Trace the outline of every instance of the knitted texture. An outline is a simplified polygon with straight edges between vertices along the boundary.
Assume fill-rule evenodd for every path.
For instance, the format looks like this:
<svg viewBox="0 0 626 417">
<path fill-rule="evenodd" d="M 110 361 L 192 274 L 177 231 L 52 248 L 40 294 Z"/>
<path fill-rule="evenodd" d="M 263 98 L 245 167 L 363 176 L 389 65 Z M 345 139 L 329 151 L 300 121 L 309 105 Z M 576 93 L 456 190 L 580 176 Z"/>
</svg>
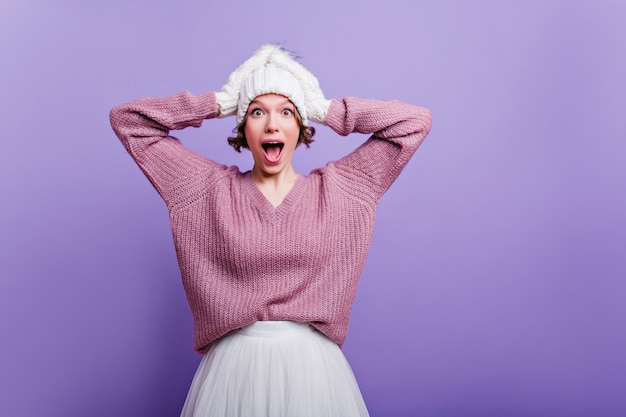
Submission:
<svg viewBox="0 0 626 417">
<path fill-rule="evenodd" d="M 341 346 L 345 340 L 350 313 L 360 277 L 370 246 L 377 203 L 407 163 L 430 129 L 431 117 L 429 110 L 399 102 L 351 98 L 332 101 L 326 119 L 328 126 L 341 135 L 357 132 L 373 134 L 368 140 L 347 156 L 300 177 L 279 207 L 273 207 L 253 182 L 249 173 L 218 164 L 185 148 L 169 131 L 190 126 L 199 127 L 204 119 L 216 117 L 218 112 L 213 92 L 195 95 L 186 92 L 167 98 L 143 98 L 114 108 L 111 112 L 111 125 L 121 141 L 167 204 L 182 280 L 194 320 L 194 348 L 201 353 L 206 352 L 211 343 L 231 331 L 259 320 L 287 320 L 310 323 Z"/>
<path fill-rule="evenodd" d="M 230 74 L 226 83 L 219 92 L 216 92 L 216 101 L 219 106 L 218 117 L 227 117 L 237 113 L 241 88 L 245 80 L 257 69 L 265 65 L 268 61 L 270 56 L 280 49 L 273 45 L 265 45 L 256 51 L 253 55 L 240 65 Z"/>
<path fill-rule="evenodd" d="M 308 121 L 306 109 L 304 101 L 304 94 L 298 81 L 286 70 L 279 68 L 269 62 L 268 64 L 254 71 L 243 83 L 240 94 L 237 116 L 237 125 L 241 124 L 243 120 L 251 102 L 258 96 L 269 93 L 279 94 L 288 98 L 296 107 L 304 125 L 308 125 Z"/>
<path fill-rule="evenodd" d="M 230 74 L 226 83 L 219 92 L 215 93 L 219 111 L 218 117 L 226 117 L 236 113 L 238 126 L 241 123 L 248 109 L 250 101 L 260 94 L 274 93 L 286 96 L 293 102 L 301 116 L 304 125 L 308 126 L 309 119 L 318 123 L 323 123 L 331 101 L 326 99 L 315 76 L 296 60 L 292 54 L 277 45 L 267 44 L 262 46 L 249 58 Z"/>
</svg>

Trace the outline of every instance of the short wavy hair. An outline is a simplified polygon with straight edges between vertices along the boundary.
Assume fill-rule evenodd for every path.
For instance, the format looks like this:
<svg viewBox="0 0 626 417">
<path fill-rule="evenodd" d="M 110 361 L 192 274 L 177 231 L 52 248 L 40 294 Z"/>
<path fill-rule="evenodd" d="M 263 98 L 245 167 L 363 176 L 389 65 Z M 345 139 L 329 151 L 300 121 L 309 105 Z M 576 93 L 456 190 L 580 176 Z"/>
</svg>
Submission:
<svg viewBox="0 0 626 417">
<path fill-rule="evenodd" d="M 247 121 L 248 115 L 246 114 L 240 125 L 233 129 L 233 133 L 236 133 L 236 136 L 230 137 L 228 139 L 228 144 L 232 146 L 237 152 L 241 152 L 241 148 L 249 149 L 248 143 L 244 133 L 245 127 Z M 298 140 L 296 147 L 297 147 L 303 144 L 308 148 L 312 142 L 314 142 L 313 136 L 315 135 L 315 128 L 311 126 L 303 126 L 302 119 L 297 110 L 294 113 L 297 122 L 300 129 Z"/>
</svg>

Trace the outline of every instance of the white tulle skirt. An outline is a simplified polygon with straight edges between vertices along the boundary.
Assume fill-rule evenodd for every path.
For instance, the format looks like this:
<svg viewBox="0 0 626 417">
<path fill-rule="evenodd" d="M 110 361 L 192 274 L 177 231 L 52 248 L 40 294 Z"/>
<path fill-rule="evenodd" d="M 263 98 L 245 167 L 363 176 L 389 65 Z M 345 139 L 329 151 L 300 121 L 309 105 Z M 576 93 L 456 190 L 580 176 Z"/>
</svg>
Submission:
<svg viewBox="0 0 626 417">
<path fill-rule="evenodd" d="M 287 321 L 266 321 L 255 323 L 228 335 L 216 342 L 204 356 L 196 372 L 180 417 L 308 417 L 353 417 L 369 415 L 353 373 L 339 347 L 331 340 L 307 324 Z"/>
</svg>

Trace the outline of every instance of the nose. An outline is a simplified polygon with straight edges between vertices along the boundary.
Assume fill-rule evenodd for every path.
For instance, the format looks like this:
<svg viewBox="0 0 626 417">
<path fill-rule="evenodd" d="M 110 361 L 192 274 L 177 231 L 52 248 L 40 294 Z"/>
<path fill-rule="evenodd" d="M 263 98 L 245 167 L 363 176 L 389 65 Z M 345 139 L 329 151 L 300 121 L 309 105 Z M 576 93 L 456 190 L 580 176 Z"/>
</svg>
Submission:
<svg viewBox="0 0 626 417">
<path fill-rule="evenodd" d="M 266 124 L 265 129 L 267 133 L 277 132 L 278 128 L 276 117 L 273 113 L 269 113 L 266 120 Z"/>
</svg>

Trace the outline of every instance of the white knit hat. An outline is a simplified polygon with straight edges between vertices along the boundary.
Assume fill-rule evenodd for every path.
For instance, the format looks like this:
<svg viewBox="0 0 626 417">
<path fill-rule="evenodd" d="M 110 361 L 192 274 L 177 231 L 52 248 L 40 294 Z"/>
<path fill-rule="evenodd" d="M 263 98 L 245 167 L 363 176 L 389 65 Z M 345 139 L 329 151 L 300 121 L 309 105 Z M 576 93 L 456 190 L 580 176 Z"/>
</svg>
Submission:
<svg viewBox="0 0 626 417">
<path fill-rule="evenodd" d="M 242 83 L 237 112 L 237 124 L 239 125 L 246 115 L 250 102 L 260 95 L 272 93 L 282 95 L 288 98 L 295 106 L 301 118 L 304 126 L 308 125 L 304 94 L 301 86 L 297 79 L 288 71 L 279 67 L 270 62 L 256 70 Z"/>
</svg>

